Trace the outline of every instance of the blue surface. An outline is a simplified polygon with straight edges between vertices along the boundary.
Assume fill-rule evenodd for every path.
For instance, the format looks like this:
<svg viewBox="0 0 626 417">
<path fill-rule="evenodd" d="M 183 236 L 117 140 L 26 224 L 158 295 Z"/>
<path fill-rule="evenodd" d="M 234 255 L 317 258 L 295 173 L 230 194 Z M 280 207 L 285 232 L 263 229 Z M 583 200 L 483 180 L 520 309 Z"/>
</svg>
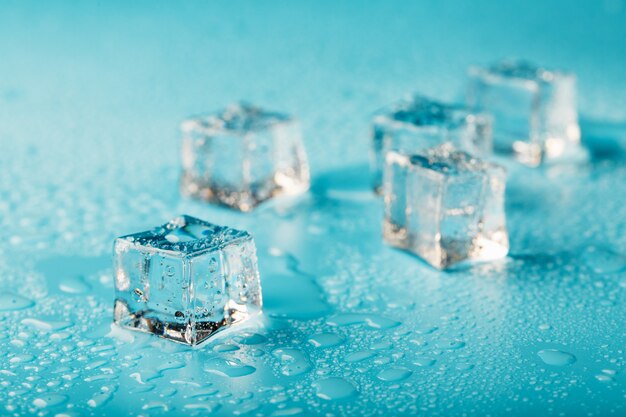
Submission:
<svg viewBox="0 0 626 417">
<path fill-rule="evenodd" d="M 625 413 L 626 177 L 626 4 L 620 0 L 573 2 L 356 2 L 107 3 L 5 2 L 0 3 L 0 329 L 0 415 L 155 415 L 245 415 L 621 415 Z M 368 191 L 368 121 L 372 112 L 413 90 L 444 99 L 462 98 L 465 67 L 509 56 L 527 58 L 548 66 L 568 68 L 579 75 L 583 141 L 594 156 L 589 164 L 529 169 L 510 164 L 507 206 L 512 255 L 505 261 L 445 274 L 434 271 L 415 258 L 382 245 L 380 235 L 382 204 Z M 113 291 L 110 254 L 113 237 L 159 225 L 180 212 L 250 231 L 257 240 L 265 301 L 264 318 L 195 350 L 111 327 Z M 241 99 L 298 115 L 302 122 L 313 173 L 313 190 L 303 199 L 269 204 L 249 215 L 182 200 L 178 195 L 178 123 L 186 117 Z"/>
</svg>

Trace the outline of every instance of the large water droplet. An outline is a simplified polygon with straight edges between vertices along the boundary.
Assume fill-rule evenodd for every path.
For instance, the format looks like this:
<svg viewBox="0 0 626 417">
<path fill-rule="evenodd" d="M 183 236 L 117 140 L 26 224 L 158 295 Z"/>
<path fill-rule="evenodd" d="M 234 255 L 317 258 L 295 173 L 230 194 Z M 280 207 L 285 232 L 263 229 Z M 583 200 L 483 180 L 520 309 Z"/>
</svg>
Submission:
<svg viewBox="0 0 626 417">
<path fill-rule="evenodd" d="M 117 387 L 111 386 L 102 386 L 98 392 L 89 400 L 87 402 L 88 405 L 93 408 L 101 407 L 107 403 L 112 399 L 113 395 L 117 389 Z"/>
<path fill-rule="evenodd" d="M 377 378 L 382 381 L 389 382 L 394 382 L 401 381 L 407 378 L 412 375 L 412 371 L 406 368 L 392 367 L 394 368 L 389 368 L 381 370 L 377 375 Z"/>
<path fill-rule="evenodd" d="M 12 293 L 8 292 L 0 294 L 0 312 L 5 311 L 13 311 L 20 310 L 32 307 L 34 304 L 34 302 L 26 298 L 19 295 Z"/>
<path fill-rule="evenodd" d="M 26 318 L 21 321 L 22 324 L 33 328 L 42 331 L 46 332 L 62 330 L 72 326 L 71 322 L 55 320 L 40 319 L 34 318 Z"/>
<path fill-rule="evenodd" d="M 91 287 L 84 279 L 85 278 L 78 276 L 80 277 L 70 277 L 62 279 L 59 283 L 59 289 L 65 293 L 74 294 L 82 294 L 86 293 L 90 291 Z"/>
<path fill-rule="evenodd" d="M 313 382 L 313 386 L 316 390 L 316 395 L 320 398 L 331 401 L 332 400 L 346 400 L 355 397 L 358 393 L 357 389 L 355 388 L 353 384 L 340 377 L 330 377 Z"/>
<path fill-rule="evenodd" d="M 435 364 L 436 363 L 436 359 L 429 357 L 424 356 L 420 356 L 415 359 L 414 364 L 421 367 L 429 367 Z"/>
<path fill-rule="evenodd" d="M 338 326 L 361 325 L 374 329 L 386 329 L 398 326 L 400 322 L 388 318 L 380 315 L 363 313 L 348 313 L 344 314 L 341 314 L 328 318 L 327 323 L 332 326 Z"/>
<path fill-rule="evenodd" d="M 331 347 L 339 345 L 343 342 L 343 338 L 335 333 L 319 333 L 313 335 L 309 337 L 308 342 L 314 346 L 318 348 L 324 348 Z"/>
<path fill-rule="evenodd" d="M 59 394 L 50 394 L 42 396 L 37 398 L 33 401 L 33 405 L 39 408 L 46 408 L 61 405 L 67 402 L 68 398 L 67 396 Z"/>
<path fill-rule="evenodd" d="M 244 334 L 233 337 L 233 340 L 240 344 L 245 345 L 253 345 L 265 343 L 268 339 L 266 337 L 260 334 L 254 333 L 244 333 Z"/>
<path fill-rule="evenodd" d="M 538 355 L 542 360 L 542 361 L 548 365 L 557 366 L 562 366 L 569 365 L 575 363 L 577 359 L 573 354 L 566 352 L 554 349 L 545 349 L 539 351 Z"/>
<path fill-rule="evenodd" d="M 233 378 L 246 376 L 254 373 L 256 369 L 249 365 L 244 364 L 237 359 L 228 359 L 216 357 L 207 360 L 204 365 L 204 368 L 207 372 L 218 375 Z"/>
<path fill-rule="evenodd" d="M 312 366 L 306 354 L 300 350 L 295 348 L 278 348 L 273 351 L 272 355 L 280 360 L 282 365 L 281 370 L 281 374 L 288 376 L 300 375 L 309 371 L 312 367 Z"/>
<path fill-rule="evenodd" d="M 346 362 L 359 362 L 373 357 L 377 354 L 376 353 L 371 351 L 367 351 L 363 350 L 365 351 L 356 351 L 349 354 L 345 357 Z"/>
</svg>

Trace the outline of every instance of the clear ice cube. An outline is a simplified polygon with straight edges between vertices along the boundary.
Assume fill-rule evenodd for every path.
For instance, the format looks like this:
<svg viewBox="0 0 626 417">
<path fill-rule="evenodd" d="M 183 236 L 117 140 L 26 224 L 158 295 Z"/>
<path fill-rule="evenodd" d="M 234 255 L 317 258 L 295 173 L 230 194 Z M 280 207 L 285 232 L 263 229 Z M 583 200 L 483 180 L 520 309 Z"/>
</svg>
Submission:
<svg viewBox="0 0 626 417">
<path fill-rule="evenodd" d="M 392 151 L 387 154 L 384 181 L 385 218 L 383 228 L 384 240 L 389 244 L 409 251 L 417 255 L 436 268 L 442 269 L 466 260 L 492 260 L 506 256 L 509 247 L 504 212 L 504 197 L 506 173 L 502 167 L 479 159 L 465 152 L 457 150 L 448 143 L 416 153 L 410 154 Z"/>
<path fill-rule="evenodd" d="M 292 118 L 286 115 L 267 111 L 245 104 L 235 104 L 218 113 L 188 119 L 182 123 L 182 166 L 181 191 L 183 195 L 221 204 L 243 211 L 249 211 L 262 202 L 278 195 L 292 195 L 304 192 L 309 188 L 309 172 L 306 154 L 303 146 L 299 124 Z"/>
<path fill-rule="evenodd" d="M 491 152 L 491 118 L 487 114 L 473 113 L 461 106 L 441 103 L 419 95 L 407 99 L 403 100 L 377 112 L 373 118 L 372 127 L 372 153 L 371 158 L 372 186 L 377 193 L 382 192 L 382 178 L 385 161 L 385 154 L 391 150 L 411 153 L 420 151 L 447 142 L 453 143 L 457 148 L 479 156 Z"/>
<path fill-rule="evenodd" d="M 124 327 L 155 334 L 161 337 L 192 345 L 200 343 L 215 333 L 260 312 L 263 305 L 254 240 L 247 232 L 215 225 L 183 214 L 160 227 L 147 231 L 116 238 L 114 245 L 114 266 L 116 297 L 114 307 L 114 321 Z"/>
<path fill-rule="evenodd" d="M 530 166 L 536 166 L 545 161 L 581 156 L 585 154 L 580 145 L 580 133 L 576 103 L 576 77 L 571 73 L 543 69 L 527 62 L 504 61 L 489 67 L 471 67 L 469 73 L 468 106 L 476 111 L 485 111 L 493 115 L 493 130 L 494 150 L 499 153 L 512 154 L 521 162 Z"/>
</svg>

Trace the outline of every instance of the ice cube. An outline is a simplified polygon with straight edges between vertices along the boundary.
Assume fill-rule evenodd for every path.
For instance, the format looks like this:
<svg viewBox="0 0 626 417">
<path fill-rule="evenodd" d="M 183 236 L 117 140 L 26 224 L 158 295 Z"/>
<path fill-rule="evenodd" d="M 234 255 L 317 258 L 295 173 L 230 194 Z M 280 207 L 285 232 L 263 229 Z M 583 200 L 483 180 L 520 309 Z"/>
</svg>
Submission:
<svg viewBox="0 0 626 417">
<path fill-rule="evenodd" d="M 114 245 L 114 267 L 116 296 L 114 308 L 114 321 L 124 327 L 151 333 L 178 342 L 195 345 L 205 340 L 215 333 L 260 312 L 262 307 L 262 296 L 254 241 L 247 232 L 215 225 L 183 214 L 160 227 L 147 231 L 116 238 Z"/>
<path fill-rule="evenodd" d="M 309 172 L 306 154 L 303 146 L 299 124 L 292 118 L 284 114 L 271 112 L 245 104 L 235 104 L 218 113 L 188 119 L 182 123 L 182 166 L 181 191 L 183 195 L 221 204 L 243 211 L 249 211 L 262 202 L 278 195 L 292 195 L 304 192 L 309 188 Z"/>
<path fill-rule="evenodd" d="M 493 126 L 494 148 L 496 152 L 512 154 L 521 162 L 530 166 L 536 166 L 545 161 L 584 156 L 584 152 L 580 144 L 580 133 L 576 103 L 576 79 L 573 74 L 561 71 L 543 69 L 527 62 L 504 61 L 489 67 L 471 67 L 469 73 L 468 106 L 476 111 L 483 111 L 491 113 L 494 119 Z"/>
<path fill-rule="evenodd" d="M 504 212 L 505 170 L 500 166 L 478 159 L 465 152 L 456 150 L 449 143 L 417 153 L 409 154 L 393 151 L 387 153 L 384 181 L 385 218 L 383 228 L 384 240 L 389 244 L 409 251 L 419 256 L 436 268 L 443 269 L 464 260 L 492 260 L 506 256 L 509 247 Z"/>
<path fill-rule="evenodd" d="M 403 100 L 377 112 L 373 119 L 372 126 L 372 153 L 371 158 L 372 186 L 377 193 L 382 192 L 382 178 L 386 152 L 393 150 L 412 153 L 447 142 L 453 143 L 457 148 L 479 156 L 491 152 L 491 117 L 485 114 L 470 112 L 462 106 L 438 102 L 422 96 L 416 95 L 408 99 Z"/>
</svg>

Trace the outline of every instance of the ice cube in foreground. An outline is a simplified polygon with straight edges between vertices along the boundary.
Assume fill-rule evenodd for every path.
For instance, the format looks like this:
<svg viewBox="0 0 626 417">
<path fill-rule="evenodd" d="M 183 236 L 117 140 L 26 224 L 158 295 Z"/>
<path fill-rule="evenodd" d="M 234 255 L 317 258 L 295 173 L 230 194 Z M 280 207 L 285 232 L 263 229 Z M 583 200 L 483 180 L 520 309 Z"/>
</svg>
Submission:
<svg viewBox="0 0 626 417">
<path fill-rule="evenodd" d="M 114 245 L 114 267 L 116 295 L 114 309 L 114 320 L 121 326 L 150 333 L 178 342 L 195 345 L 205 340 L 215 333 L 259 313 L 262 307 L 262 296 L 254 241 L 247 232 L 212 224 L 190 216 L 182 215 L 164 225 L 151 230 L 116 238 Z"/>
</svg>

